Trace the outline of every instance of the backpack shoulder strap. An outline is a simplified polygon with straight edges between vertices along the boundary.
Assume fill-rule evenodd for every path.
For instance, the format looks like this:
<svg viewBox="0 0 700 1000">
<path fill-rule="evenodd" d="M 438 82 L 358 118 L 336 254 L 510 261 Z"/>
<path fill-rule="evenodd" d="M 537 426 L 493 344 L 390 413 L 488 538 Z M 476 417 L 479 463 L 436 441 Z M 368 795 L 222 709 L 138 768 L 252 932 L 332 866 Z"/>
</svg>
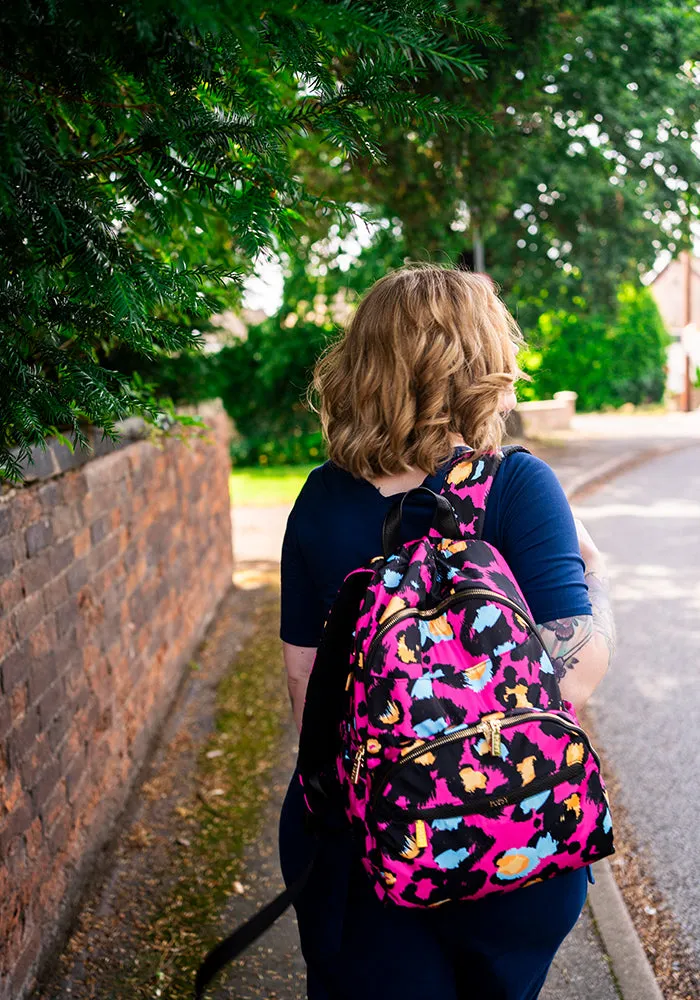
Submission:
<svg viewBox="0 0 700 1000">
<path fill-rule="evenodd" d="M 441 493 L 447 497 L 455 510 L 465 534 L 481 539 L 487 502 L 494 479 L 503 459 L 517 451 L 528 453 L 528 449 L 520 445 L 512 445 L 485 453 L 474 459 L 470 450 L 463 451 L 453 458 L 448 467 Z"/>
</svg>

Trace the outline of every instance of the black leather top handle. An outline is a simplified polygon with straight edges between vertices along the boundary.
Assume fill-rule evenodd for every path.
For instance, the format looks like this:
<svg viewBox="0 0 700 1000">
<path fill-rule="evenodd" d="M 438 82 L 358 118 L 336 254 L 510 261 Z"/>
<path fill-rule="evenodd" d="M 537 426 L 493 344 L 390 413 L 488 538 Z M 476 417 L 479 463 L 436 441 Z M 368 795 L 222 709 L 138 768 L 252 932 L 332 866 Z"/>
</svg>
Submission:
<svg viewBox="0 0 700 1000">
<path fill-rule="evenodd" d="M 458 519 L 452 506 L 446 497 L 436 493 L 424 486 L 420 486 L 406 492 L 400 501 L 396 502 L 385 517 L 382 532 L 383 551 L 386 558 L 401 545 L 401 527 L 404 510 L 404 504 L 408 498 L 417 495 L 425 495 L 434 499 L 436 506 L 432 527 L 441 533 L 443 537 L 456 539 L 461 537 L 461 533 Z"/>
</svg>

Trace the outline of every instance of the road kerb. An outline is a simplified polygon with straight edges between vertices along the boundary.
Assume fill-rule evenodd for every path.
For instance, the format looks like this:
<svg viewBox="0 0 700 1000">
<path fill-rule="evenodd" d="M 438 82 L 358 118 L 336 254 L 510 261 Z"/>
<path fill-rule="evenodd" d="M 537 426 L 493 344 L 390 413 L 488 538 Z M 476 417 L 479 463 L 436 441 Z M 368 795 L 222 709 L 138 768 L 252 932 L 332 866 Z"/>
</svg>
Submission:
<svg viewBox="0 0 700 1000">
<path fill-rule="evenodd" d="M 700 443 L 699 439 L 690 438 L 680 443 L 677 442 L 669 445 L 659 445 L 627 452 L 613 458 L 593 469 L 588 470 L 573 478 L 571 482 L 566 486 L 566 493 L 569 501 L 575 501 L 579 494 L 604 482 L 609 479 L 615 477 L 655 458 L 663 456 L 692 447 Z"/>
<path fill-rule="evenodd" d="M 612 966 L 612 970 L 624 1000 L 665 1000 L 648 960 L 608 861 L 605 859 L 595 864 L 594 871 L 596 882 L 589 892 L 589 902 L 599 934 Z"/>
</svg>

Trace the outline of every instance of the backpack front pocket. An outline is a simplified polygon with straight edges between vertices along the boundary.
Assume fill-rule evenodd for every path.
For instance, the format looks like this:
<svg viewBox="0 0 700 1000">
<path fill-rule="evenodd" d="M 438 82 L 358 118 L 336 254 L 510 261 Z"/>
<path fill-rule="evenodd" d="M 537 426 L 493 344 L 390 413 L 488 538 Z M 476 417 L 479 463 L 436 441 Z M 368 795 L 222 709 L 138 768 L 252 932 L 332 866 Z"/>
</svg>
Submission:
<svg viewBox="0 0 700 1000">
<path fill-rule="evenodd" d="M 490 716 L 476 726 L 459 728 L 407 750 L 403 757 L 373 777 L 368 818 L 376 845 L 376 864 L 389 897 L 408 905 L 436 905 L 440 900 L 473 898 L 496 889 L 508 890 L 534 877 L 546 877 L 612 853 L 611 825 L 597 757 L 584 731 L 560 713 L 524 712 L 498 718 Z"/>
</svg>

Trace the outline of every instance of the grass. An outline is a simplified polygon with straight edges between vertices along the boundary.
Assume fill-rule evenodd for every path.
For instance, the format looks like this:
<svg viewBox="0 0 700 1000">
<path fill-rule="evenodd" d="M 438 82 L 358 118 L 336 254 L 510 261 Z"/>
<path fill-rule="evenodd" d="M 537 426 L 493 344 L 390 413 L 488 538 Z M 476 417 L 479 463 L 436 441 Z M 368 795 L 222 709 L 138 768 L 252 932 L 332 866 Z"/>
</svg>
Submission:
<svg viewBox="0 0 700 1000">
<path fill-rule="evenodd" d="M 230 490 L 232 503 L 236 506 L 270 506 L 292 504 L 296 498 L 310 471 L 317 466 L 309 465 L 280 466 L 265 468 L 246 468 L 232 471 L 230 478 Z"/>
<path fill-rule="evenodd" d="M 242 858 L 246 843 L 255 836 L 269 791 L 266 780 L 279 738 L 287 701 L 279 643 L 277 639 L 278 604 L 275 596 L 268 593 L 255 609 L 255 631 L 236 659 L 235 668 L 220 682 L 217 693 L 216 731 L 200 754 L 199 781 L 206 793 L 191 808 L 193 833 L 191 845 L 179 858 L 177 883 L 151 927 L 151 947 L 162 956 L 158 977 L 161 997 L 165 1000 L 189 1000 L 194 974 L 204 952 L 228 929 L 218 925 L 218 917 L 231 896 L 232 885 L 242 874 Z"/>
</svg>

